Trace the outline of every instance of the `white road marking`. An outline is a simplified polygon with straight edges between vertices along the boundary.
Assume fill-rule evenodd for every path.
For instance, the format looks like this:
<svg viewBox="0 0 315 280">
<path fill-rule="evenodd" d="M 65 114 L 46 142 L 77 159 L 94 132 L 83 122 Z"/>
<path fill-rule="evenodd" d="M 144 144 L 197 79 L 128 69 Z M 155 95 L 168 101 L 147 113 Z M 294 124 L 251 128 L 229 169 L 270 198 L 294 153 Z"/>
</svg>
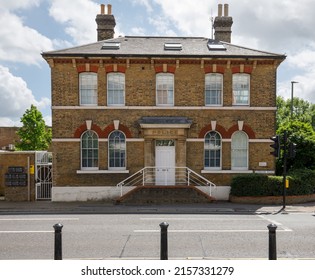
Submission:
<svg viewBox="0 0 315 280">
<path fill-rule="evenodd" d="M 54 233 L 54 231 L 0 231 L 0 235 L 2 233 Z"/>
<path fill-rule="evenodd" d="M 168 232 L 179 233 L 231 233 L 250 232 L 268 232 L 268 229 L 264 229 L 244 230 L 232 230 L 234 229 L 223 230 L 217 229 L 219 230 L 210 230 L 204 229 L 206 230 L 168 230 Z M 135 230 L 132 232 L 139 233 L 158 233 L 161 231 L 159 230 Z M 293 230 L 289 229 L 281 229 L 277 231 L 280 232 L 289 232 Z"/>
<path fill-rule="evenodd" d="M 225 219 L 215 218 L 196 218 L 192 217 L 184 218 L 177 218 L 163 217 L 159 218 L 154 217 L 150 218 L 140 218 L 140 220 L 173 220 L 184 221 L 188 220 L 199 221 L 228 221 L 228 222 L 232 220 L 233 221 L 257 221 L 262 219 L 258 218 L 260 219 L 255 218 L 249 219 L 251 218 L 247 218 L 241 219 L 243 218 L 237 219 L 233 219 L 229 218 Z"/>
<path fill-rule="evenodd" d="M 10 218 L 12 219 L 6 218 L 0 219 L 0 221 L 57 221 L 55 220 L 62 221 L 72 221 L 70 220 L 76 221 L 80 219 L 78 218 L 61 218 L 57 217 L 59 218 Z"/>
<path fill-rule="evenodd" d="M 269 222 L 276 225 L 277 226 L 281 228 L 285 231 L 293 231 L 293 230 L 285 226 L 279 222 L 276 221 L 268 218 L 264 216 L 259 215 L 258 217 L 260 217 L 260 218 Z M 277 229 L 277 232 L 282 230 Z"/>
</svg>

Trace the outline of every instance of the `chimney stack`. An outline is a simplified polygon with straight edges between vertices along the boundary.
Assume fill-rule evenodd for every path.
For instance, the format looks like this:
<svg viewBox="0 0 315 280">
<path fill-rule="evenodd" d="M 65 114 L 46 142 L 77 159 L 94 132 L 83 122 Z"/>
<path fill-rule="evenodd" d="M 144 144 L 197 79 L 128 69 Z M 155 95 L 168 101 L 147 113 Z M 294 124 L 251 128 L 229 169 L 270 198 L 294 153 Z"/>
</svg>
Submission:
<svg viewBox="0 0 315 280">
<path fill-rule="evenodd" d="M 213 26 L 214 30 L 214 37 L 216 41 L 222 41 L 226 42 L 231 43 L 231 32 L 232 34 L 231 28 L 233 23 L 233 19 L 229 15 L 229 6 L 228 4 L 224 4 L 224 12 L 222 17 L 222 4 L 218 4 L 218 16 L 215 18 Z"/>
<path fill-rule="evenodd" d="M 105 5 L 101 3 L 101 13 L 97 15 L 95 20 L 97 24 L 97 39 L 98 41 L 110 39 L 114 38 L 114 29 L 116 24 L 114 16 L 112 14 L 112 5 L 107 5 L 107 14 L 105 11 Z"/>
</svg>

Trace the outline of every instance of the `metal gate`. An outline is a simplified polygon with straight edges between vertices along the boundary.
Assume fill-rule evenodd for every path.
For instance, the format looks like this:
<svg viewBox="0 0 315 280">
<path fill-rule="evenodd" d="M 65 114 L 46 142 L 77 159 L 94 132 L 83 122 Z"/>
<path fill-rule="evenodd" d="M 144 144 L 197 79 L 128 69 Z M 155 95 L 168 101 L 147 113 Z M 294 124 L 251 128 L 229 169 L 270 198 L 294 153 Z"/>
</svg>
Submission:
<svg viewBox="0 0 315 280">
<path fill-rule="evenodd" d="M 35 184 L 36 196 L 36 200 L 49 200 L 51 199 L 52 177 L 52 153 L 50 152 L 42 151 L 40 152 L 36 152 L 35 155 Z"/>
</svg>

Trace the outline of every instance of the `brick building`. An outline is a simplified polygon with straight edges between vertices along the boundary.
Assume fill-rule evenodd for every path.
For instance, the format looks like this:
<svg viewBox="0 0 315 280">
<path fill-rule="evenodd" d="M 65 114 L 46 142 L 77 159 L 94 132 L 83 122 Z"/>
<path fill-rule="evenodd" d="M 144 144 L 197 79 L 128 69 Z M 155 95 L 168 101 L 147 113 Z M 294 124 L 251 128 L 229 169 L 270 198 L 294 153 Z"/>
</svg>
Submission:
<svg viewBox="0 0 315 280">
<path fill-rule="evenodd" d="M 250 173 L 274 173 L 275 162 L 270 153 L 270 138 L 275 132 L 276 96 L 276 78 L 277 68 L 284 59 L 284 55 L 255 50 L 231 44 L 232 17 L 228 16 L 228 5 L 219 5 L 218 15 L 214 22 L 214 39 L 198 37 L 171 37 L 129 36 L 114 38 L 115 19 L 111 12 L 111 6 L 101 5 L 101 13 L 96 17 L 98 36 L 98 42 L 67 49 L 42 53 L 51 68 L 52 94 L 53 162 L 54 166 L 52 197 L 53 201 L 94 200 L 115 198 L 121 194 L 117 185 L 123 186 L 123 194 L 137 185 L 154 185 L 163 186 L 198 185 L 199 190 L 207 192 L 210 186 L 215 186 L 210 195 L 216 199 L 228 199 L 231 178 L 237 174 Z"/>
</svg>

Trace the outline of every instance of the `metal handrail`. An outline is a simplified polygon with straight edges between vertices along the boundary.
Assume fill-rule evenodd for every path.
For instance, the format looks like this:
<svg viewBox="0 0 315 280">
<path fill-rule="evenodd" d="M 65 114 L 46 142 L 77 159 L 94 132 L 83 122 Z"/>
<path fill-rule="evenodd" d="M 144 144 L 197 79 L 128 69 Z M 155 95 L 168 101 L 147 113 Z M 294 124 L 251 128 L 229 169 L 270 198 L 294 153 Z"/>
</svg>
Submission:
<svg viewBox="0 0 315 280">
<path fill-rule="evenodd" d="M 204 186 L 209 187 L 209 194 L 211 197 L 211 191 L 212 187 L 217 187 L 214 183 L 208 180 L 191 169 L 187 167 L 167 167 L 145 167 L 135 173 L 122 181 L 115 186 L 120 187 L 121 197 L 123 194 L 123 187 L 129 187 L 149 185 L 185 185 Z M 168 177 L 170 173 L 172 174 L 169 179 Z M 159 177 L 159 180 L 156 179 Z"/>
</svg>

